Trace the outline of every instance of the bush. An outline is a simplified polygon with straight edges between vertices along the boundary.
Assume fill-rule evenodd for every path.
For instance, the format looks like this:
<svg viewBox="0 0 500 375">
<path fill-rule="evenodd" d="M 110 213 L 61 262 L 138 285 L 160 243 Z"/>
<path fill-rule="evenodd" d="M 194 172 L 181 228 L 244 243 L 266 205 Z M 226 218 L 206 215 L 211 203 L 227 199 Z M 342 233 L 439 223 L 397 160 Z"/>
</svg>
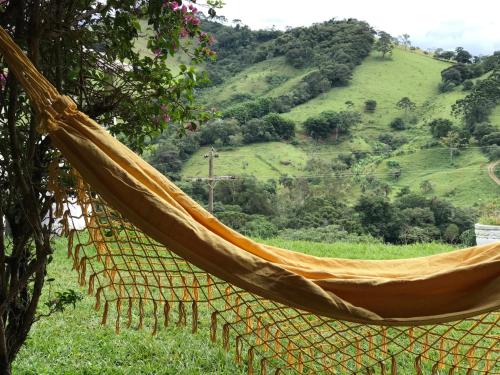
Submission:
<svg viewBox="0 0 500 375">
<path fill-rule="evenodd" d="M 278 237 L 288 240 L 294 240 L 318 242 L 329 243 L 339 242 L 360 243 L 381 243 L 381 240 L 369 235 L 360 235 L 353 233 L 348 233 L 337 225 L 328 225 L 326 226 L 313 228 L 291 229 L 284 229 L 278 233 Z"/>
<path fill-rule="evenodd" d="M 472 133 L 477 140 L 480 141 L 483 137 L 492 133 L 496 130 L 490 123 L 486 122 L 480 122 L 482 123 L 477 123 L 474 127 Z"/>
<path fill-rule="evenodd" d="M 379 135 L 378 140 L 383 143 L 391 147 L 391 149 L 395 149 L 407 143 L 407 138 L 401 135 L 396 135 L 389 133 L 383 133 Z"/>
<path fill-rule="evenodd" d="M 368 112 L 373 113 L 375 110 L 377 106 L 377 102 L 375 100 L 371 99 L 366 101 L 365 102 L 365 112 Z"/>
<path fill-rule="evenodd" d="M 389 168 L 400 168 L 400 164 L 397 161 L 393 160 L 388 160 L 386 163 Z"/>
<path fill-rule="evenodd" d="M 241 233 L 247 236 L 262 238 L 268 238 L 275 237 L 278 233 L 277 227 L 263 216 L 257 215 L 252 215 L 252 219 L 244 224 L 240 229 Z"/>
<path fill-rule="evenodd" d="M 457 225 L 453 223 L 450 223 L 446 228 L 443 234 L 443 239 L 447 242 L 451 243 L 455 243 L 458 241 L 460 232 L 459 233 L 459 229 Z"/>
<path fill-rule="evenodd" d="M 486 155 L 490 161 L 500 160 L 500 146 L 496 145 L 494 145 L 492 146 L 483 147 L 482 150 Z"/>
<path fill-rule="evenodd" d="M 242 126 L 242 132 L 243 142 L 247 144 L 251 143 L 272 141 L 277 139 L 277 137 L 272 126 L 265 122 L 261 119 L 251 119 Z"/>
<path fill-rule="evenodd" d="M 267 127 L 273 129 L 275 135 L 280 139 L 284 140 L 288 140 L 292 139 L 295 135 L 295 123 L 292 121 L 286 119 L 276 113 L 270 113 L 262 118 Z"/>
<path fill-rule="evenodd" d="M 448 81 L 444 81 L 446 82 L 440 82 L 438 85 L 438 90 L 440 93 L 444 93 L 452 91 L 455 88 L 456 84 L 453 84 L 455 83 Z"/>
<path fill-rule="evenodd" d="M 337 113 L 328 111 L 322 113 L 318 116 L 308 118 L 303 125 L 305 130 L 308 135 L 315 139 L 324 139 L 331 135 L 333 131 L 337 125 L 339 121 L 339 117 Z"/>
<path fill-rule="evenodd" d="M 495 145 L 500 146 L 500 132 L 493 132 L 489 134 L 482 137 L 480 143 L 485 146 L 491 145 Z"/>
<path fill-rule="evenodd" d="M 238 122 L 232 119 L 228 119 L 224 120 L 216 120 L 207 124 L 202 126 L 200 132 L 200 145 L 213 145 L 219 140 L 221 145 L 225 146 L 231 144 L 231 137 L 235 136 L 241 132 Z"/>
<path fill-rule="evenodd" d="M 472 89 L 474 85 L 474 84 L 472 80 L 465 80 L 463 83 L 463 89 L 464 91 L 468 91 Z"/>
<path fill-rule="evenodd" d="M 433 120 L 429 123 L 430 129 L 431 127 L 431 132 L 434 138 L 439 139 L 446 136 L 452 129 L 453 128 L 453 124 L 450 120 L 446 119 L 439 118 Z"/>
<path fill-rule="evenodd" d="M 406 125 L 404 120 L 402 118 L 398 117 L 391 121 L 390 126 L 392 129 L 397 130 L 402 130 L 406 129 Z"/>
<path fill-rule="evenodd" d="M 466 246 L 471 247 L 476 245 L 475 229 L 469 229 L 461 233 L 459 238 L 461 243 Z"/>
<path fill-rule="evenodd" d="M 341 63 L 334 63 L 326 66 L 320 71 L 330 82 L 334 86 L 343 86 L 347 85 L 352 76 L 352 69 L 348 65 Z"/>
</svg>

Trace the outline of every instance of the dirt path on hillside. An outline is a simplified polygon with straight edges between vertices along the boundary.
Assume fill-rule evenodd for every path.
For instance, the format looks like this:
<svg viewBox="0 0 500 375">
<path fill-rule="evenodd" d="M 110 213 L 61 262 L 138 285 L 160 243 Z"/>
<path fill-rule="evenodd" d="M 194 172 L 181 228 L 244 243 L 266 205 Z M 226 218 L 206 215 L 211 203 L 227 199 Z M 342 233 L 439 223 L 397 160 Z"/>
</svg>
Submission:
<svg viewBox="0 0 500 375">
<path fill-rule="evenodd" d="M 500 160 L 497 160 L 497 161 L 490 163 L 487 166 L 488 174 L 491 179 L 496 182 L 496 184 L 500 185 L 500 178 L 498 178 L 495 174 L 495 168 L 499 163 L 500 165 Z"/>
</svg>

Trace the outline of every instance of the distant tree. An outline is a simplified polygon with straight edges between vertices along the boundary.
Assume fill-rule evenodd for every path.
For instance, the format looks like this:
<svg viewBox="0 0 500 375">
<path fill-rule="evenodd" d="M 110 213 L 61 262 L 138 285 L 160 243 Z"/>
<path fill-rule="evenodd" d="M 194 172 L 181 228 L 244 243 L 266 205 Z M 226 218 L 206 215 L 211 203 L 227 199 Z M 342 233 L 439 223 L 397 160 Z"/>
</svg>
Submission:
<svg viewBox="0 0 500 375">
<path fill-rule="evenodd" d="M 446 242 L 452 243 L 456 243 L 459 238 L 460 232 L 459 228 L 456 224 L 452 223 L 446 227 L 446 228 L 443 234 L 443 237 Z"/>
<path fill-rule="evenodd" d="M 343 49 L 335 51 L 335 52 L 332 57 L 335 62 L 339 64 L 346 64 L 348 65 L 352 64 L 352 59 L 351 55 L 347 54 Z"/>
<path fill-rule="evenodd" d="M 356 111 L 342 111 L 338 113 L 339 118 L 337 123 L 335 127 L 335 139 L 336 141 L 341 133 L 348 133 L 352 126 L 359 124 L 361 121 L 361 114 Z"/>
<path fill-rule="evenodd" d="M 325 118 L 324 116 L 314 116 L 316 117 L 311 117 L 306 120 L 303 124 L 305 130 L 308 135 L 317 140 L 327 138 L 331 133 L 333 129 Z"/>
<path fill-rule="evenodd" d="M 440 139 L 440 138 L 444 137 L 452 130 L 453 126 L 453 123 L 448 119 L 439 118 L 432 120 L 429 124 L 431 132 L 434 138 Z"/>
<path fill-rule="evenodd" d="M 451 51 L 443 51 L 439 56 L 439 58 L 446 59 L 446 60 L 450 60 L 454 58 L 455 56 L 455 52 Z"/>
<path fill-rule="evenodd" d="M 404 144 L 408 142 L 406 137 L 399 135 L 395 135 L 392 133 L 383 133 L 379 135 L 378 140 L 383 143 L 387 145 L 392 149 L 396 149 Z"/>
<path fill-rule="evenodd" d="M 286 119 L 279 115 L 275 113 L 271 113 L 261 118 L 268 126 L 273 128 L 274 132 L 280 139 L 287 140 L 292 139 L 295 135 L 295 123 L 292 121 Z"/>
<path fill-rule="evenodd" d="M 421 182 L 420 185 L 419 185 L 422 192 L 422 193 L 426 194 L 431 192 L 433 190 L 433 186 L 431 182 L 429 180 L 425 180 Z"/>
<path fill-rule="evenodd" d="M 408 112 L 414 111 L 416 108 L 416 104 L 411 99 L 407 97 L 403 97 L 396 103 L 396 107 L 400 109 L 404 110 L 406 115 L 408 114 Z"/>
<path fill-rule="evenodd" d="M 441 143 L 447 147 L 449 148 L 450 154 L 450 163 L 453 163 L 453 158 L 456 152 L 462 144 L 463 143 L 463 139 L 458 131 L 452 130 L 454 131 L 447 132 L 449 133 L 445 136 L 441 138 Z"/>
<path fill-rule="evenodd" d="M 472 80 L 468 79 L 462 83 L 463 85 L 463 89 L 464 91 L 468 91 L 472 89 L 474 85 L 474 82 Z"/>
<path fill-rule="evenodd" d="M 457 47 L 455 51 L 455 54 L 454 59 L 459 63 L 467 64 L 471 62 L 472 56 L 470 53 L 463 48 L 461 47 Z"/>
<path fill-rule="evenodd" d="M 398 117 L 391 121 L 390 126 L 392 129 L 397 130 L 402 130 L 406 129 L 406 125 L 404 120 L 400 117 Z"/>
<path fill-rule="evenodd" d="M 374 112 L 377 106 L 377 104 L 376 100 L 370 99 L 365 101 L 365 111 L 368 112 Z"/>
<path fill-rule="evenodd" d="M 451 67 L 446 69 L 441 72 L 442 81 L 445 82 L 450 82 L 455 84 L 456 85 L 460 84 L 463 80 L 461 72 L 455 67 Z"/>
<path fill-rule="evenodd" d="M 241 127 L 243 139 L 243 142 L 247 144 L 251 143 L 272 141 L 277 139 L 277 137 L 272 126 L 260 119 L 255 118 L 250 120 L 243 125 Z"/>
<path fill-rule="evenodd" d="M 302 47 L 291 48 L 286 54 L 285 57 L 287 62 L 291 65 L 296 68 L 302 68 L 310 64 L 314 53 L 312 48 L 306 47 L 302 48 Z"/>
<path fill-rule="evenodd" d="M 382 57 L 385 58 L 386 54 L 392 54 L 392 51 L 394 47 L 394 41 L 393 37 L 389 34 L 383 31 L 379 31 L 378 34 L 379 37 L 375 44 L 375 50 L 376 50 L 382 53 Z"/>
<path fill-rule="evenodd" d="M 240 133 L 240 127 L 238 123 L 235 119 L 218 119 L 203 126 L 202 126 L 199 132 L 200 136 L 199 141 L 201 145 L 214 145 L 216 141 L 220 141 L 221 145 L 229 145 L 231 137 L 239 133 Z"/>
<path fill-rule="evenodd" d="M 441 54 L 445 51 L 441 48 L 436 48 L 438 49 L 435 49 L 433 53 L 434 57 L 439 58 L 441 58 Z"/>
<path fill-rule="evenodd" d="M 456 86 L 457 85 L 452 82 L 448 81 L 443 81 L 438 84 L 438 90 L 440 93 L 444 93 L 452 91 Z"/>
<path fill-rule="evenodd" d="M 410 35 L 406 33 L 400 36 L 399 39 L 402 45 L 407 49 L 411 46 Z"/>
<path fill-rule="evenodd" d="M 326 66 L 321 70 L 322 74 L 330 81 L 333 86 L 343 86 L 347 85 L 352 76 L 352 69 L 348 65 L 340 63 L 334 63 Z"/>
<path fill-rule="evenodd" d="M 500 146 L 500 131 L 496 131 L 496 132 L 489 133 L 488 135 L 483 136 L 480 142 L 482 146 L 493 146 L 495 145 Z"/>
<path fill-rule="evenodd" d="M 487 122 L 483 122 L 476 124 L 472 133 L 475 138 L 479 141 L 481 141 L 483 137 L 484 137 L 494 132 L 496 128 L 494 126 Z"/>
<path fill-rule="evenodd" d="M 361 223 L 368 233 L 369 233 L 375 237 L 383 238 L 388 241 L 397 239 L 397 224 L 395 211 L 389 200 L 381 196 L 370 195 L 366 195 L 361 197 L 355 207 L 356 212 L 359 214 Z"/>
<path fill-rule="evenodd" d="M 453 115 L 462 117 L 466 125 L 469 129 L 473 128 L 474 124 L 481 122 L 487 122 L 491 113 L 497 104 L 500 103 L 500 70 L 494 70 L 488 78 L 478 81 L 470 92 L 465 98 L 457 100 L 457 101 L 452 107 L 452 111 Z"/>
</svg>

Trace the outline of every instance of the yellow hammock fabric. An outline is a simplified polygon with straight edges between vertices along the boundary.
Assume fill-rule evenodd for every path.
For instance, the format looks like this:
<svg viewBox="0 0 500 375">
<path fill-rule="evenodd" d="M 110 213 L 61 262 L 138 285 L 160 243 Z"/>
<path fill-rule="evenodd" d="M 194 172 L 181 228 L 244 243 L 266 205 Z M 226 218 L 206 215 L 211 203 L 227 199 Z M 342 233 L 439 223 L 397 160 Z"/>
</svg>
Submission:
<svg viewBox="0 0 500 375">
<path fill-rule="evenodd" d="M 69 251 L 82 284 L 88 283 L 89 293 L 96 295 L 96 308 L 103 308 L 103 323 L 114 317 L 117 331 L 121 324 L 151 325 L 156 333 L 162 320 L 165 326 L 174 314 L 178 324 L 186 324 L 189 318 L 194 332 L 199 325 L 209 326 L 211 339 L 215 342 L 220 327 L 223 345 L 227 350 L 233 341 L 237 362 L 246 357 L 249 374 L 257 363 L 263 373 L 273 367 L 276 371 L 314 373 L 408 373 L 407 362 L 414 363 L 414 373 L 437 373 L 445 368 L 450 374 L 499 373 L 500 297 L 500 243 L 470 248 L 422 258 L 378 261 L 319 258 L 257 243 L 223 225 L 161 174 L 78 110 L 70 98 L 62 95 L 39 73 L 3 29 L 0 33 L 0 52 L 30 98 L 40 122 L 40 130 L 47 133 L 73 171 L 67 173 L 58 159 L 50 168 L 51 183 L 69 242 Z M 85 230 L 70 229 L 71 211 L 62 212 L 69 191 L 60 181 L 69 177 L 76 181 L 76 198 L 86 224 Z"/>
</svg>

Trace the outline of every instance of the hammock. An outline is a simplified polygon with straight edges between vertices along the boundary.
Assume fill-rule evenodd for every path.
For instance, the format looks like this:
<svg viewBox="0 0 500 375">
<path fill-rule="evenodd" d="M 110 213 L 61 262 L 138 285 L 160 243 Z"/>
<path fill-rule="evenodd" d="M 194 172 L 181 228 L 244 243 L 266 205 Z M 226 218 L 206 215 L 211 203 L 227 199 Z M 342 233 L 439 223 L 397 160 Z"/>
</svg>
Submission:
<svg viewBox="0 0 500 375">
<path fill-rule="evenodd" d="M 407 372 L 409 362 L 413 364 L 415 373 L 500 374 L 499 355 L 500 313 L 500 243 L 480 246 L 422 258 L 379 261 L 320 258 L 257 243 L 223 225 L 161 174 L 78 110 L 71 98 L 61 95 L 36 69 L 5 31 L 0 29 L 0 52 L 29 97 L 40 122 L 39 130 L 47 133 L 71 170 L 62 167 L 61 159 L 50 167 L 50 185 L 54 192 L 64 232 L 68 237 L 68 255 L 72 257 L 82 285 L 87 283 L 89 293 L 95 296 L 97 309 L 103 309 L 103 323 L 113 319 L 118 332 L 122 325 L 151 326 L 154 332 L 174 318 L 179 325 L 191 324 L 193 332 L 200 326 L 207 329 L 213 342 L 219 341 L 228 350 L 233 347 L 237 363 L 246 360 L 249 375 L 258 367 L 263 375 L 271 369 L 288 373 L 336 373 L 397 374 L 404 364 Z M 75 196 L 85 222 L 84 230 L 70 229 L 72 220 L 80 219 L 66 210 L 68 193 Z M 76 187 L 71 193 L 61 181 L 72 178 Z"/>
</svg>

